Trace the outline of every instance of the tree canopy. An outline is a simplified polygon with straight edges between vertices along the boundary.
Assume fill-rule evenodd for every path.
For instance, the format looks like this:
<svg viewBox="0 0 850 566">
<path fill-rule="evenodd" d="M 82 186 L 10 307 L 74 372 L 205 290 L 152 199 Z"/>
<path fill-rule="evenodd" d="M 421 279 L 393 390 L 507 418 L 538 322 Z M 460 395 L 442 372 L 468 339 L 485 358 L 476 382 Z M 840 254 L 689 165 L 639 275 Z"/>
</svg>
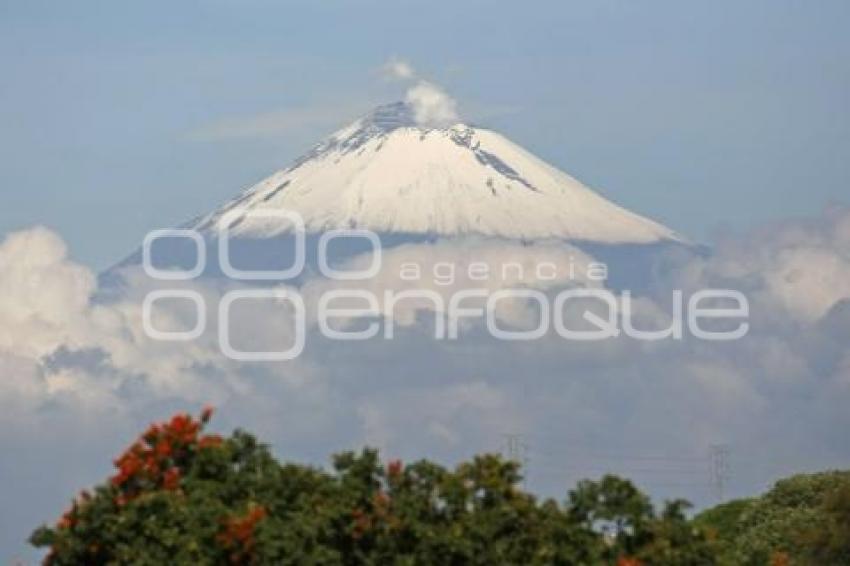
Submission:
<svg viewBox="0 0 850 566">
<path fill-rule="evenodd" d="M 814 474 L 802 474 L 781 480 L 769 491 L 760 497 L 729 502 L 705 511 L 695 518 L 695 524 L 707 530 L 724 543 L 719 558 L 722 564 L 753 566 L 767 564 L 788 564 L 806 566 L 836 566 L 850 564 L 850 471 L 833 471 Z"/>
<path fill-rule="evenodd" d="M 687 501 L 668 501 L 660 510 L 628 480 L 614 476 L 580 482 L 562 501 L 541 500 L 521 488 L 520 465 L 491 454 L 477 456 L 450 469 L 426 460 L 412 462 L 382 461 L 374 449 L 336 454 L 331 470 L 277 461 L 267 446 L 242 430 L 225 437 L 204 432 L 213 411 L 207 409 L 197 419 L 184 413 L 152 426 L 115 461 L 116 474 L 90 492 L 82 492 L 55 525 L 41 527 L 32 534 L 31 543 L 49 550 L 44 563 L 54 565 L 144 564 L 453 565 L 647 565 L 692 566 L 716 564 L 737 552 L 729 542 L 741 523 L 770 543 L 747 554 L 757 560 L 788 546 L 774 544 L 773 533 L 752 501 L 704 513 L 696 523 L 686 517 Z M 780 500 L 805 500 L 824 514 L 826 529 L 794 531 L 832 556 L 846 556 L 848 491 L 837 492 L 826 500 L 794 485 Z"/>
</svg>

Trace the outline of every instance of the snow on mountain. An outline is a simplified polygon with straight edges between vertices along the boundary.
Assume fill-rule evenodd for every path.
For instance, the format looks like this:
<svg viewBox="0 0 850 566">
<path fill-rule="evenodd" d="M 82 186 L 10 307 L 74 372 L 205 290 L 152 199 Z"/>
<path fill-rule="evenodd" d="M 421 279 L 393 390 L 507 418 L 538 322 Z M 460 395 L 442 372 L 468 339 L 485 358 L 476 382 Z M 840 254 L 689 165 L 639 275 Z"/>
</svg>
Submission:
<svg viewBox="0 0 850 566">
<path fill-rule="evenodd" d="M 441 236 L 476 235 L 526 240 L 557 239 L 616 244 L 644 244 L 683 240 L 670 229 L 608 201 L 567 174 L 551 166 L 492 130 L 461 124 L 438 128 L 417 126 L 410 106 L 401 102 L 380 107 L 329 137 L 291 166 L 268 177 L 217 210 L 188 225 L 213 239 L 223 230 L 219 219 L 227 212 L 232 237 L 265 238 L 280 235 L 290 227 L 279 219 L 246 216 L 250 210 L 283 209 L 297 212 L 303 217 L 308 234 L 341 228 L 364 228 L 380 233 L 421 234 Z"/>
</svg>

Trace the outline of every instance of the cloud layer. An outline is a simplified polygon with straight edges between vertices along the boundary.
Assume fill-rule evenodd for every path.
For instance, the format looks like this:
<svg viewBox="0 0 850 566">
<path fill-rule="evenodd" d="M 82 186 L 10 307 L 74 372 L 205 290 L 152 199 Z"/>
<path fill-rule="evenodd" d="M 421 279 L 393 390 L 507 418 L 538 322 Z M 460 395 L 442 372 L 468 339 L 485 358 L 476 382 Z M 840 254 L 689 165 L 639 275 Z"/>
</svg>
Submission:
<svg viewBox="0 0 850 566">
<path fill-rule="evenodd" d="M 642 324 L 660 326 L 668 319 L 672 289 L 729 288 L 742 290 L 751 302 L 751 333 L 736 342 L 710 343 L 691 340 L 642 343 L 624 337 L 597 343 L 572 343 L 552 334 L 536 342 L 507 344 L 487 337 L 474 322 L 465 327 L 460 342 L 434 341 L 431 304 L 411 302 L 396 312 L 398 329 L 393 341 L 331 342 L 311 333 L 303 357 L 290 363 L 238 364 L 219 353 L 214 311 L 226 285 L 191 284 L 206 301 L 211 330 L 195 342 L 173 343 L 150 340 L 141 328 L 141 300 L 155 286 L 135 267 L 125 272 L 127 287 L 119 299 L 108 299 L 89 270 L 69 260 L 61 237 L 41 227 L 10 234 L 0 245 L 0 443 L 23 456 L 0 467 L 2 486 L 33 481 L 34 468 L 65 454 L 63 474 L 34 474 L 51 485 L 36 508 L 2 516 L 3 548 L 21 541 L 29 527 L 58 513 L 65 495 L 104 476 L 111 456 L 148 420 L 210 401 L 220 407 L 222 427 L 244 426 L 265 436 L 286 457 L 322 462 L 329 452 L 369 442 L 405 459 L 425 455 L 449 461 L 475 452 L 499 449 L 504 433 L 521 433 L 529 448 L 529 483 L 545 493 L 561 493 L 577 478 L 610 470 L 631 475 L 656 494 L 687 496 L 702 503 L 709 501 L 705 455 L 709 444 L 726 443 L 733 447 L 733 493 L 749 493 L 783 472 L 847 465 L 850 455 L 844 432 L 850 425 L 850 352 L 850 210 L 838 207 L 817 218 L 789 221 L 720 242 L 709 256 L 690 258 L 655 279 L 636 305 Z M 581 270 L 592 258 L 566 245 L 509 246 L 484 242 L 448 241 L 431 244 L 410 244 L 385 251 L 382 272 L 368 284 L 369 291 L 424 287 L 447 297 L 459 289 L 484 286 L 490 291 L 522 285 L 551 293 L 565 286 L 593 286 Z M 417 261 L 428 273 L 439 262 L 458 264 L 461 275 L 472 259 L 497 266 L 509 262 L 577 264 L 578 277 L 472 280 L 463 274 L 450 285 L 399 281 L 400 264 Z M 240 339 L 286 341 L 289 320 L 262 305 L 240 311 L 245 323 Z M 190 328 L 195 315 L 189 304 L 173 303 L 160 310 L 156 324 Z M 341 286 L 315 277 L 300 287 L 311 312 L 322 291 Z M 501 312 L 502 320 L 521 326 L 534 318 L 534 309 L 522 301 Z"/>
</svg>

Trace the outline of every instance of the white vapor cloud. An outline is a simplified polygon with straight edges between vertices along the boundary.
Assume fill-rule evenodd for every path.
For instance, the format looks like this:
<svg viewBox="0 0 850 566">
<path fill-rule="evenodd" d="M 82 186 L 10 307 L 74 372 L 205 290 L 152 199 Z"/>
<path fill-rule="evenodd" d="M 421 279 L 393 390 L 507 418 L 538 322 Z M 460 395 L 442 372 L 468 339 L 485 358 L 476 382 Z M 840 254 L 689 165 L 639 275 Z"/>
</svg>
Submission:
<svg viewBox="0 0 850 566">
<path fill-rule="evenodd" d="M 387 78 L 394 79 L 407 80 L 415 78 L 416 74 L 411 64 L 404 60 L 396 58 L 392 58 L 386 62 L 382 68 L 382 72 Z"/>
<path fill-rule="evenodd" d="M 187 141 L 204 143 L 275 138 L 285 135 L 298 135 L 321 130 L 330 130 L 354 116 L 365 112 L 371 103 L 364 100 L 356 101 L 335 99 L 316 102 L 309 105 L 274 109 L 259 113 L 221 117 L 202 124 L 185 133 L 184 137 Z M 384 77 L 407 84 L 405 100 L 412 108 L 415 121 L 423 127 L 445 127 L 459 121 L 456 101 L 437 85 L 420 77 L 414 67 L 404 59 L 392 58 L 380 68 Z"/>
<path fill-rule="evenodd" d="M 405 94 L 405 101 L 412 109 L 415 122 L 422 127 L 445 127 L 455 124 L 460 120 L 457 109 L 457 102 L 440 87 L 433 83 L 421 77 L 410 63 L 402 59 L 392 58 L 382 66 L 383 73 L 386 77 L 411 83 Z"/>
<path fill-rule="evenodd" d="M 404 100 L 412 107 L 417 124 L 427 127 L 445 127 L 458 122 L 457 102 L 434 84 L 424 81 L 420 81 L 408 90 Z"/>
</svg>

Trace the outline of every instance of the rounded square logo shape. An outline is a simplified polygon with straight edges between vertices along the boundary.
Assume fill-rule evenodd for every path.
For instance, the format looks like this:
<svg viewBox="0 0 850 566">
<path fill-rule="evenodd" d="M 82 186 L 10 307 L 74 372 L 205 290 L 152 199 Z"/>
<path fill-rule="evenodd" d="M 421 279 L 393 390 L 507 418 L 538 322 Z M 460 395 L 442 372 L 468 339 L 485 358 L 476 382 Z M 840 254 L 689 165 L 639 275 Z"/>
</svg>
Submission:
<svg viewBox="0 0 850 566">
<path fill-rule="evenodd" d="M 189 229 L 160 229 L 149 232 L 145 237 L 142 248 L 142 262 L 145 273 L 153 279 L 170 281 L 195 279 L 203 273 L 206 267 L 206 244 L 203 238 L 197 231 Z M 157 239 L 178 238 L 190 239 L 195 243 L 196 253 L 196 262 L 191 270 L 170 270 L 158 269 L 153 265 L 152 252 L 153 244 Z"/>
<path fill-rule="evenodd" d="M 533 289 L 517 288 L 519 289 L 504 289 L 496 291 L 488 297 L 486 322 L 488 330 L 492 336 L 500 340 L 517 341 L 535 340 L 541 338 L 546 334 L 550 318 L 549 304 L 544 293 Z M 540 323 L 535 329 L 522 331 L 512 331 L 499 328 L 496 322 L 496 311 L 498 302 L 503 299 L 517 299 L 519 298 L 529 299 L 537 303 L 540 309 Z"/>
<path fill-rule="evenodd" d="M 320 271 L 325 277 L 335 280 L 363 280 L 374 278 L 380 271 L 382 260 L 382 246 L 378 235 L 370 230 L 360 229 L 334 229 L 323 232 L 320 237 L 318 245 L 318 266 Z M 359 271 L 337 270 L 329 266 L 328 258 L 328 246 L 333 239 L 344 239 L 347 238 L 356 238 L 368 240 L 373 248 L 372 262 L 368 269 Z"/>
<path fill-rule="evenodd" d="M 142 307 L 142 319 L 144 332 L 152 339 L 162 341 L 189 341 L 199 338 L 206 329 L 206 308 L 204 299 L 198 292 L 189 290 L 169 289 L 152 291 L 145 297 Z M 194 303 L 196 312 L 196 324 L 194 328 L 184 331 L 162 331 L 155 328 L 153 324 L 153 310 L 156 302 L 164 299 L 187 299 Z"/>
<path fill-rule="evenodd" d="M 219 344 L 222 351 L 228 358 L 238 361 L 258 361 L 262 362 L 285 361 L 297 358 L 302 352 L 305 346 L 306 318 L 304 301 L 298 292 L 282 289 L 247 289 L 231 291 L 223 296 L 219 306 Z M 295 337 L 294 344 L 287 350 L 271 352 L 263 351 L 244 351 L 235 349 L 231 343 L 230 334 L 230 312 L 232 304 L 237 301 L 250 299 L 276 299 L 290 302 L 294 309 Z"/>
<path fill-rule="evenodd" d="M 302 217 L 296 212 L 278 209 L 256 209 L 252 210 L 232 210 L 223 215 L 218 222 L 220 230 L 219 243 L 219 262 L 221 270 L 227 277 L 237 280 L 268 281 L 283 281 L 294 278 L 301 274 L 305 266 L 306 252 L 305 229 Z M 279 270 L 244 270 L 234 267 L 230 260 L 230 226 L 239 219 L 254 218 L 275 218 L 287 220 L 292 224 L 295 241 L 295 258 L 292 266 L 285 269 Z"/>
</svg>

